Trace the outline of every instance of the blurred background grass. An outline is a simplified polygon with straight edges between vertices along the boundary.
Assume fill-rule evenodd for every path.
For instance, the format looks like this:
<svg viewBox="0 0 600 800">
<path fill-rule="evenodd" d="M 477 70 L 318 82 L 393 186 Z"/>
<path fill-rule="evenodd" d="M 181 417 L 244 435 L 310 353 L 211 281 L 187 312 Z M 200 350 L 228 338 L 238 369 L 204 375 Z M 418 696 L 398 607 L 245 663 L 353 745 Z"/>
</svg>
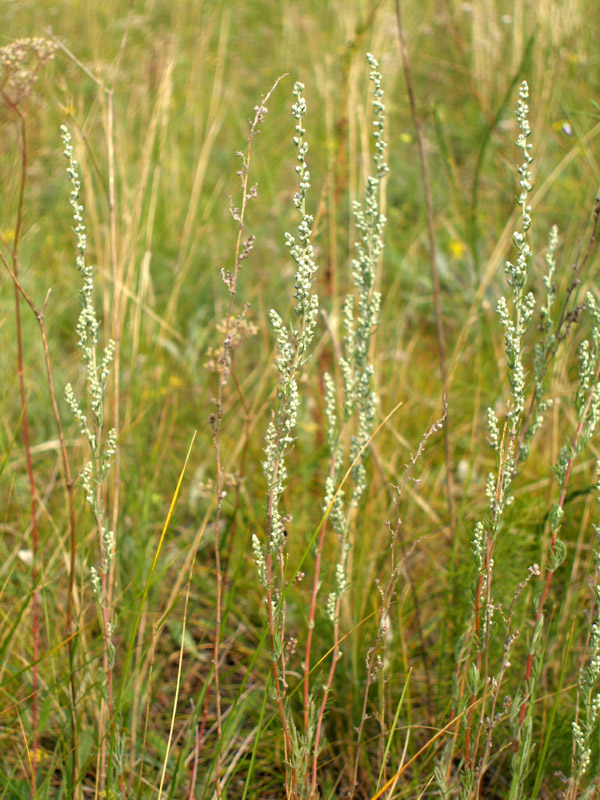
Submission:
<svg viewBox="0 0 600 800">
<path fill-rule="evenodd" d="M 378 605 L 374 579 L 385 572 L 390 537 L 383 522 L 394 513 L 390 489 L 442 407 L 420 164 L 403 81 L 393 4 L 330 0 L 318 2 L 109 2 L 2 2 L 0 47 L 26 35 L 54 36 L 80 63 L 63 51 L 41 72 L 29 110 L 29 173 L 21 254 L 22 281 L 40 303 L 51 288 L 46 318 L 57 385 L 82 382 L 74 331 L 78 310 L 78 286 L 59 124 L 70 126 L 82 171 L 91 263 L 98 267 L 98 306 L 112 336 L 106 99 L 84 68 L 114 89 L 118 261 L 121 279 L 121 505 L 117 535 L 119 640 L 126 643 L 172 492 L 194 429 L 199 429 L 184 490 L 143 620 L 135 682 L 128 688 L 129 775 L 145 774 L 139 791 L 150 797 L 165 748 L 184 604 L 170 592 L 206 518 L 193 581 L 176 744 L 169 766 L 172 797 L 184 796 L 193 731 L 191 701 L 213 721 L 212 700 L 201 693 L 209 671 L 215 599 L 210 517 L 214 471 L 209 418 L 216 379 L 205 367 L 228 301 L 218 270 L 231 267 L 236 230 L 227 206 L 238 191 L 236 150 L 243 150 L 252 109 L 280 74 L 290 73 L 276 91 L 254 147 L 251 182 L 259 185 L 247 223 L 257 242 L 239 277 L 238 298 L 260 331 L 236 353 L 237 388 L 226 397 L 223 437 L 232 482 L 222 546 L 231 558 L 223 692 L 235 698 L 263 628 L 260 593 L 250 555 L 249 536 L 264 529 L 265 488 L 258 464 L 274 386 L 273 343 L 266 317 L 269 308 L 289 309 L 293 269 L 282 242 L 293 225 L 295 187 L 291 87 L 297 78 L 306 84 L 311 197 L 322 306 L 335 327 L 349 279 L 353 236 L 350 201 L 359 196 L 368 168 L 369 100 L 364 53 L 373 52 L 381 62 L 388 113 L 389 164 L 386 247 L 381 276 L 383 307 L 376 343 L 376 382 L 382 419 L 400 400 L 404 403 L 374 442 L 370 490 L 354 540 L 352 590 L 344 625 L 352 634 L 339 670 L 323 756 L 322 796 L 334 797 L 353 758 L 352 732 L 360 706 L 365 654 L 375 632 L 366 619 Z M 548 227 L 559 225 L 563 285 L 581 244 L 599 183 L 600 67 L 598 14 L 594 0 L 427 2 L 405 5 L 406 33 L 431 170 L 443 314 L 451 371 L 449 398 L 458 514 L 457 537 L 449 539 L 442 444 L 430 447 L 403 499 L 404 545 L 410 555 L 395 607 L 391 676 L 374 705 L 393 714 L 409 665 L 414 667 L 403 730 L 414 725 L 407 752 L 414 753 L 448 717 L 454 646 L 469 604 L 471 528 L 486 508 L 482 482 L 494 463 L 485 443 L 485 409 L 505 397 L 502 336 L 494 312 L 511 243 L 517 189 L 514 109 L 519 82 L 529 80 L 535 163 L 533 238 L 541 271 Z M 30 589 L 30 574 L 17 552 L 28 547 L 27 479 L 20 439 L 12 291 L 6 274 L 0 300 L 0 447 L 6 458 L 1 476 L 3 634 L 12 636 L 2 666 L 0 758 L 8 798 L 26 792 L 27 756 L 19 719 L 28 717 L 30 634 L 27 612 L 13 632 L 11 615 Z M 42 797 L 61 787 L 66 697 L 64 635 L 67 529 L 57 446 L 35 319 L 25 313 L 25 359 L 38 491 L 41 497 L 43 637 Z M 539 530 L 551 492 L 550 468 L 567 424 L 556 408 L 553 427 L 536 448 L 520 484 L 513 528 L 498 548 L 503 590 L 509 598 L 529 563 L 542 560 Z M 305 408 L 286 501 L 294 517 L 288 548 L 293 564 L 318 518 L 326 469 L 320 380 L 316 368 L 304 384 Z M 589 605 L 592 497 L 582 493 L 567 514 L 569 558 L 556 585 L 542 683 L 552 695 L 574 611 Z M 261 656 L 244 689 L 227 742 L 224 763 L 241 753 L 228 791 L 241 798 L 247 773 L 248 737 L 260 713 L 267 660 Z M 0 108 L 0 231 L 10 243 L 18 200 L 19 158 L 9 112 Z M 275 724 L 261 736 L 251 797 L 280 797 L 282 752 Z M 98 633 L 84 566 L 94 561 L 92 540 L 83 527 L 79 549 L 80 616 L 90 664 L 97 653 Z M 94 785 L 93 681 L 84 669 L 81 714 L 84 786 Z M 561 698 L 553 758 L 568 773 L 572 693 Z M 152 629 L 166 620 L 152 659 L 148 743 L 142 755 L 139 744 Z M 365 745 L 360 796 L 371 796 L 379 769 L 378 738 Z M 410 798 L 425 784 L 435 755 L 429 752 L 397 790 Z M 288 606 L 288 629 L 302 640 L 306 614 L 301 587 Z M 315 359 L 318 368 L 331 365 L 331 336 L 322 324 Z M 79 470 L 84 455 L 60 395 L 74 467 Z M 554 393 L 569 397 L 572 374 L 560 369 L 554 377 Z M 589 462 L 576 477 L 582 488 L 592 483 Z M 322 618 L 317 632 L 324 647 L 330 634 Z M 209 737 L 202 752 L 204 775 L 211 758 Z M 390 759 L 396 764 L 405 739 L 399 736 Z M 558 784 L 548 772 L 549 796 Z M 553 697 L 538 712 L 543 720 Z"/>
</svg>

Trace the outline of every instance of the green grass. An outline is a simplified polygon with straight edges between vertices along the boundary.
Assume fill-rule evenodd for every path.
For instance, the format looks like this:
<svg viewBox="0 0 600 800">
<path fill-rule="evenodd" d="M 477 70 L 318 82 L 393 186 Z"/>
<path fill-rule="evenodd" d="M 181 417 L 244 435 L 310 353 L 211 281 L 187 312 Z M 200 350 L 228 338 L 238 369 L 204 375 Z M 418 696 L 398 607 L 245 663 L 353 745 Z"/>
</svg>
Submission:
<svg viewBox="0 0 600 800">
<path fill-rule="evenodd" d="M 506 287 L 503 262 L 516 259 L 511 233 L 519 228 L 515 107 L 521 80 L 528 81 L 534 162 L 531 287 L 542 301 L 548 228 L 558 225 L 556 292 L 562 298 L 585 248 L 600 175 L 598 160 L 598 25 L 592 0 L 512 6 L 497 2 L 404 4 L 406 38 L 430 171 L 448 372 L 447 397 L 456 519 L 450 520 L 443 433 L 430 436 L 396 507 L 395 487 L 443 407 L 423 185 L 415 130 L 406 95 L 393 3 L 161 2 L 51 4 L 39 2 L 3 3 L 0 48 L 22 37 L 55 35 L 60 48 L 39 73 L 26 114 L 28 172 L 18 253 L 20 281 L 38 309 L 51 289 L 43 317 L 71 472 L 80 473 L 88 454 L 63 396 L 68 381 L 82 398 L 86 381 L 74 331 L 81 303 L 59 126 L 69 127 L 80 168 L 88 239 L 87 261 L 96 268 L 95 302 L 102 337 L 119 339 L 118 412 L 115 416 L 115 372 L 105 391 L 108 425 L 118 422 L 119 464 L 108 474 L 101 501 L 116 530 L 113 592 L 116 700 L 121 734 L 113 736 L 101 703 L 102 628 L 94 602 L 88 569 L 99 561 L 98 536 L 79 481 L 75 487 L 76 547 L 72 664 L 66 626 L 70 564 L 69 506 L 39 327 L 27 304 L 21 301 L 24 377 L 38 511 L 38 721 L 33 725 L 32 514 L 17 366 L 15 302 L 10 274 L 3 266 L 0 306 L 0 487 L 2 536 L 0 540 L 0 798 L 31 797 L 32 747 L 37 738 L 37 798 L 111 796 L 124 786 L 127 797 L 282 798 L 292 781 L 274 689 L 264 598 L 252 556 L 252 534 L 265 542 L 268 492 L 261 465 L 279 377 L 269 309 L 292 321 L 294 268 L 283 234 L 296 228 L 292 85 L 304 82 L 313 239 L 321 310 L 310 358 L 299 379 L 300 409 L 280 513 L 292 515 L 284 550 L 287 577 L 304 572 L 286 591 L 285 635 L 290 644 L 284 718 L 304 733 L 303 664 L 318 535 L 329 459 L 323 372 L 332 372 L 341 398 L 342 301 L 350 290 L 355 240 L 350 201 L 361 198 L 372 167 L 371 101 L 365 53 L 376 54 L 385 90 L 388 175 L 385 186 L 385 248 L 376 280 L 383 297 L 379 321 L 369 344 L 377 399 L 374 435 L 364 453 L 368 484 L 350 526 L 349 587 L 339 609 L 341 648 L 324 719 L 316 788 L 322 798 L 348 797 L 356 764 L 355 798 L 371 798 L 398 773 L 385 798 L 440 797 L 433 771 L 464 775 L 465 791 L 452 782 L 447 797 L 475 796 L 463 765 L 465 730 L 451 723 L 457 644 L 472 619 L 476 570 L 471 551 L 474 524 L 489 513 L 484 481 L 497 465 L 485 431 L 488 406 L 502 414 L 510 394 L 502 326 L 494 309 Z M 557 774 L 572 775 L 573 724 L 579 670 L 589 656 L 589 622 L 595 614 L 595 439 L 577 458 L 567 489 L 561 533 L 567 556 L 549 585 L 532 717 L 532 755 L 519 797 L 550 798 L 567 789 Z M 561 493 L 551 475 L 561 447 L 576 429 L 577 344 L 592 331 L 587 313 L 553 362 L 547 391 L 556 400 L 518 473 L 495 547 L 493 600 L 506 613 L 531 564 L 549 564 L 548 512 Z M 238 207 L 240 158 L 255 105 L 283 73 L 252 144 L 249 183 L 259 188 L 246 213 L 244 234 L 257 237 L 237 279 L 233 318 L 243 310 L 257 331 L 236 348 L 232 374 L 222 388 L 220 446 L 225 496 L 217 511 L 218 472 L 209 417 L 217 409 L 218 375 L 205 367 L 221 344 L 230 297 L 219 270 L 233 270 L 237 229 L 229 210 L 229 196 Z M 0 250 L 10 266 L 19 208 L 20 133 L 6 100 L 0 104 Z M 310 686 L 319 705 L 335 642 L 325 608 L 339 554 L 338 540 L 328 523 L 322 545 L 321 585 L 313 633 Z M 499 699 L 519 697 L 542 579 L 533 577 L 515 604 L 512 630 L 519 630 Z M 504 717 L 497 724 L 483 797 L 510 797 L 515 733 Z M 369 650 L 377 641 L 383 663 L 372 682 L 359 744 Z M 505 630 L 499 612 L 488 651 L 491 675 L 501 666 Z M 593 253 L 582 274 L 576 302 L 595 289 Z M 153 572 L 154 559 L 195 430 L 196 437 Z M 311 797 L 311 743 L 298 797 Z M 530 379 L 536 315 L 523 350 Z M 218 676 L 213 667 L 216 613 L 221 608 Z M 597 732 L 588 776 L 600 772 Z M 383 607 L 388 613 L 387 631 L 377 633 Z M 116 200 L 111 232 L 110 175 Z"/>
</svg>

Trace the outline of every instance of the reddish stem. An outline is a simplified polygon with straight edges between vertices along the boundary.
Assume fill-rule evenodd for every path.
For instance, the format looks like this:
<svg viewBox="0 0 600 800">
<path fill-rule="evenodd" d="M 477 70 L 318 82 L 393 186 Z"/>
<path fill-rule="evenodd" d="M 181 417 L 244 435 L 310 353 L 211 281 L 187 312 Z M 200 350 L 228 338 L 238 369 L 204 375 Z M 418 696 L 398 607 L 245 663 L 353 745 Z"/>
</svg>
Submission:
<svg viewBox="0 0 600 800">
<path fill-rule="evenodd" d="M 30 436 L 24 373 L 21 309 L 21 295 L 15 282 L 14 286 L 17 345 L 17 361 L 24 442 L 31 501 L 32 535 L 32 581 L 33 585 L 32 606 L 33 659 L 32 670 L 32 757 L 31 786 L 32 798 L 36 794 L 38 750 L 39 745 L 38 726 L 38 668 L 39 640 L 37 579 L 38 545 L 37 502 L 30 442 Z M 17 127 L 17 140 L 21 158 L 21 169 L 17 213 L 12 252 L 12 271 L 18 280 L 19 260 L 18 253 L 23 217 L 24 199 L 28 165 L 27 158 L 27 140 L 25 118 L 25 112 L 20 112 L 16 105 L 10 105 L 18 118 Z"/>
<path fill-rule="evenodd" d="M 286 759 L 290 765 L 292 781 L 292 800 L 297 800 L 298 796 L 297 773 L 296 767 L 292 764 L 292 744 L 284 706 L 280 682 L 279 659 L 271 658 L 273 680 L 279 713 L 282 725 L 286 755 Z M 266 558 L 267 578 L 267 606 L 269 635 L 271 655 L 275 652 L 275 621 L 273 611 L 273 598 L 271 586 L 273 577 L 272 570 L 272 554 L 268 553 Z M 272 491 L 269 497 L 269 506 L 272 511 Z"/>
<path fill-rule="evenodd" d="M 305 734 L 308 734 L 309 722 L 309 702 L 310 688 L 309 684 L 310 666 L 310 658 L 312 642 L 316 613 L 316 609 L 320 579 L 320 574 L 324 537 L 327 523 L 325 520 L 320 529 L 315 559 L 315 568 L 312 591 L 310 611 L 309 614 L 306 646 L 305 651 L 304 670 L 304 722 Z M 333 457 L 328 476 L 333 477 L 335 469 L 335 459 Z"/>
</svg>

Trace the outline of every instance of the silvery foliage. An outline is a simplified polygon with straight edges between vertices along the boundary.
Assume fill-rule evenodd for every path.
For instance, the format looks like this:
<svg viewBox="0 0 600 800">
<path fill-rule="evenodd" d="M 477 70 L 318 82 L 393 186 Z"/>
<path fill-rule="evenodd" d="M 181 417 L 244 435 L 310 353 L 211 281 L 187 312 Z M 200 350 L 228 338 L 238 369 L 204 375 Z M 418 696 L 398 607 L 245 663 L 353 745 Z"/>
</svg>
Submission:
<svg viewBox="0 0 600 800">
<path fill-rule="evenodd" d="M 285 233 L 286 245 L 295 264 L 294 293 L 296 322 L 286 326 L 274 308 L 269 314 L 277 339 L 278 356 L 276 362 L 280 376 L 277 394 L 277 407 L 267 429 L 263 469 L 269 490 L 269 503 L 267 527 L 267 549 L 270 554 L 280 552 L 285 540 L 284 527 L 279 505 L 286 484 L 287 474 L 285 459 L 293 445 L 299 405 L 298 377 L 301 367 L 306 363 L 317 322 L 318 296 L 311 291 L 317 267 L 311 242 L 313 218 L 306 210 L 306 199 L 310 184 L 310 174 L 306 161 L 308 145 L 304 138 L 306 133 L 302 123 L 306 110 L 303 84 L 296 82 L 292 91 L 296 100 L 292 108 L 292 115 L 296 121 L 294 141 L 297 152 L 296 171 L 299 177 L 299 186 L 294 198 L 294 204 L 301 218 L 295 234 Z M 266 582 L 265 563 L 261 545 L 258 541 L 253 541 L 254 556 L 261 582 Z"/>
<path fill-rule="evenodd" d="M 79 202 L 81 185 L 70 134 L 64 124 L 61 128 L 61 137 L 65 148 L 64 154 L 68 161 L 67 175 L 72 187 L 70 198 L 73 214 L 76 245 L 76 266 L 83 280 L 80 292 L 81 309 L 76 326 L 77 340 L 86 374 L 87 414 L 69 382 L 64 390 L 68 406 L 79 424 L 80 432 L 89 443 L 91 455 L 81 474 L 86 500 L 99 527 L 102 556 L 97 568 L 91 566 L 90 575 L 95 598 L 100 607 L 107 602 L 102 590 L 102 581 L 100 576 L 108 573 L 115 549 L 115 533 L 106 527 L 99 491 L 113 462 L 117 449 L 116 433 L 114 429 L 104 432 L 104 395 L 115 350 L 114 340 L 108 342 L 100 359 L 98 355 L 99 330 L 100 326 L 93 303 L 94 269 L 86 263 L 85 257 L 87 242 L 83 205 Z M 108 640 L 109 668 L 114 662 L 114 648 Z M 109 620 L 109 634 L 112 626 Z"/>
<path fill-rule="evenodd" d="M 520 88 L 516 114 L 520 130 L 516 143 L 522 154 L 522 162 L 517 166 L 520 188 L 520 192 L 517 202 L 520 209 L 520 229 L 513 232 L 513 242 L 518 253 L 515 262 L 508 260 L 505 264 L 506 281 L 511 290 L 509 298 L 502 296 L 498 299 L 497 312 L 504 330 L 504 342 L 510 389 L 510 396 L 502 425 L 493 407 L 487 409 L 487 424 L 488 440 L 496 455 L 496 469 L 487 475 L 485 490 L 490 510 L 487 520 L 476 522 L 471 545 L 477 572 L 475 579 L 475 602 L 480 624 L 475 645 L 480 652 L 486 648 L 494 613 L 498 608 L 491 599 L 492 554 L 494 542 L 501 528 L 504 511 L 513 501 L 510 491 L 523 453 L 519 451 L 527 388 L 525 368 L 523 362 L 523 339 L 530 326 L 536 306 L 534 295 L 527 291 L 528 268 L 533 256 L 529 240 L 531 213 L 529 195 L 533 188 L 531 170 L 533 159 L 531 153 L 528 99 L 529 93 L 527 83 L 523 82 Z M 472 663 L 467 680 L 471 696 L 478 696 L 483 684 L 477 665 Z M 469 792 L 476 775 L 474 771 L 465 777 L 465 791 Z M 521 703 L 514 703 L 514 710 L 518 717 Z M 456 700 L 460 702 L 457 682 L 454 687 Z M 508 654 L 505 650 L 505 662 L 502 671 L 508 666 Z"/>
<path fill-rule="evenodd" d="M 371 54 L 367 54 L 373 98 L 373 126 L 375 174 L 367 179 L 364 204 L 353 202 L 353 211 L 358 238 L 356 246 L 356 257 L 352 262 L 352 275 L 355 292 L 347 296 L 342 311 L 345 332 L 344 341 L 344 354 L 340 361 L 344 397 L 342 421 L 347 424 L 353 415 L 357 415 L 357 428 L 351 439 L 349 456 L 352 467 L 353 487 L 349 507 L 356 508 L 366 487 L 366 473 L 364 463 L 364 453 L 374 427 L 376 404 L 376 395 L 372 388 L 373 368 L 369 358 L 369 343 L 378 321 L 381 297 L 375 289 L 378 264 L 384 247 L 385 216 L 380 211 L 380 183 L 389 170 L 384 156 L 387 145 L 384 137 L 385 109 L 378 62 Z M 328 439 L 332 468 L 326 479 L 323 509 L 330 516 L 334 530 L 340 539 L 340 558 L 335 570 L 335 588 L 328 597 L 326 608 L 328 617 L 334 621 L 337 601 L 347 588 L 348 520 L 344 507 L 343 492 L 336 489 L 341 475 L 343 462 L 343 445 L 340 439 L 333 378 L 325 373 L 326 411 L 328 426 Z"/>
<path fill-rule="evenodd" d="M 528 237 L 531 221 L 531 207 L 528 200 L 532 187 L 532 177 L 530 167 L 533 160 L 531 153 L 532 146 L 528 141 L 531 131 L 528 119 L 529 108 L 527 102 L 529 92 L 527 82 L 522 82 L 520 89 L 516 115 L 520 130 L 516 144 L 522 152 L 523 160 L 517 167 L 521 192 L 516 202 L 521 210 L 521 229 L 513 232 L 513 241 L 517 251 L 516 262 L 506 261 L 505 268 L 507 283 L 511 289 L 510 308 L 508 299 L 502 295 L 498 300 L 497 311 L 504 330 L 505 351 L 509 375 L 511 396 L 505 418 L 506 424 L 503 435 L 495 410 L 489 407 L 487 411 L 488 441 L 497 454 L 497 471 L 489 474 L 486 483 L 486 495 L 490 504 L 491 520 L 487 523 L 478 522 L 475 527 L 472 549 L 479 574 L 485 566 L 485 553 L 488 537 L 494 538 L 499 530 L 504 510 L 513 501 L 509 491 L 517 470 L 519 436 L 525 403 L 526 384 L 523 360 L 523 338 L 529 328 L 536 304 L 533 294 L 526 291 L 528 265 L 532 258 L 532 252 Z M 483 629 L 480 646 L 485 639 L 486 627 L 491 621 L 484 611 Z"/>
</svg>

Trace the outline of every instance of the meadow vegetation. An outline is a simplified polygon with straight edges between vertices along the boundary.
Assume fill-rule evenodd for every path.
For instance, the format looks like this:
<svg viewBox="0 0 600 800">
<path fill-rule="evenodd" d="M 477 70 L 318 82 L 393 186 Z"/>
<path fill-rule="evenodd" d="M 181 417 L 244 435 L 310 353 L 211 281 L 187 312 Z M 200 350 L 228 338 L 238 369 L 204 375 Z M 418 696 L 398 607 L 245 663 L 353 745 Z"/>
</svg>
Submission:
<svg viewBox="0 0 600 800">
<path fill-rule="evenodd" d="M 0 276 L 0 500 L 0 798 L 165 798 L 251 800 L 471 798 L 600 798 L 600 465 L 596 427 L 600 419 L 600 301 L 596 280 L 600 190 L 599 20 L 593 0 L 396 2 L 252 0 L 244 3 L 168 0 L 56 4 L 40 1 L 3 4 L 0 49 Z"/>
</svg>

